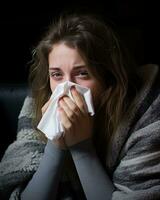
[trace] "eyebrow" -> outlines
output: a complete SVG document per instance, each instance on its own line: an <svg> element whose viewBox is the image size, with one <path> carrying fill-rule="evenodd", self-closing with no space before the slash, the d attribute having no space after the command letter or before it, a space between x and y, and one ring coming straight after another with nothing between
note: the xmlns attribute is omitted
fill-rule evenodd
<svg viewBox="0 0 160 200"><path fill-rule="evenodd" d="M76 64L73 68L73 70L77 70L82 68L86 68L86 65L77 65L76 67ZM49 67L49 70L61 70L61 68L59 67Z"/></svg>

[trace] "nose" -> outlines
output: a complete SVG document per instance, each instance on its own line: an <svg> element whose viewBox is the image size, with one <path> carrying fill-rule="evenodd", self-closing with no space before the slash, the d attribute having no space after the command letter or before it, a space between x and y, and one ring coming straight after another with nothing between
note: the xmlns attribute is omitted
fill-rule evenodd
<svg viewBox="0 0 160 200"><path fill-rule="evenodd" d="M70 76L72 75L67 75L65 79L65 81L66 81L74 82L75 84L75 80L74 77Z"/></svg>

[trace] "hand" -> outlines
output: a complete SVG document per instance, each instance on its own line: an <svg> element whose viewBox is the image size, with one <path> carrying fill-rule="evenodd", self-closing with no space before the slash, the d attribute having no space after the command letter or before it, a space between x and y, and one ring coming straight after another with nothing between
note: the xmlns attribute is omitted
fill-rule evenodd
<svg viewBox="0 0 160 200"><path fill-rule="evenodd" d="M63 136L61 136L61 137L57 139L53 139L52 142L57 146L62 149L67 149L66 146ZM41 110L42 114L43 115L46 111L51 101L49 100L51 99L49 99L42 108Z"/></svg>
<svg viewBox="0 0 160 200"><path fill-rule="evenodd" d="M60 120L62 125L64 129L64 136L65 142L68 147L87 139L91 137L92 135L93 123L93 119L88 112L86 103L85 102L85 101L81 95L75 88L72 88L71 91L73 97L75 101L74 103L69 97L65 96L61 97L61 98L59 101L59 110Z"/></svg>

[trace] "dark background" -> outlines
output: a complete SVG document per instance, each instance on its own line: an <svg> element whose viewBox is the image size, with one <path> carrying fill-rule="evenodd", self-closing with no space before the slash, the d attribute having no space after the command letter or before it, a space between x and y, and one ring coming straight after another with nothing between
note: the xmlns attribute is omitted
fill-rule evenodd
<svg viewBox="0 0 160 200"><path fill-rule="evenodd" d="M31 60L31 49L35 46L54 17L66 11L74 12L75 11L87 13L88 12L100 15L107 20L111 20L115 26L121 37L135 58L138 65L141 65L150 63L159 64L159 19L158 15L159 11L159 7L153 0L148 4L143 0L110 0L102 1L98 0L91 1L73 0L75 1L63 0L54 1L43 0L43 2L37 1L38 2L32 0L32 2L21 0L21 2L2 0L0 2L0 84L1 88L0 93L2 101L0 106L0 120L1 128L0 135L1 133L0 150L0 159L9 144L15 139L15 132L17 121L17 117L19 110L13 108L13 105L17 105L14 107L20 107L22 102L19 101L19 96L13 91L11 86L18 83L26 83L28 75L28 67L27 63ZM5 85L8 84L10 89L9 98L5 99L5 95L3 95L3 85ZM24 90L18 93L19 95L23 94ZM12 97L10 103L10 95L11 93L13 98ZM10 118L13 118L12 124ZM12 125L15 129L12 131ZM5 106L1 104L5 102Z"/></svg>
<svg viewBox="0 0 160 200"><path fill-rule="evenodd" d="M35 46L54 17L66 11L74 12L75 11L87 13L88 12L100 15L107 20L111 20L115 26L121 37L135 58L138 65L148 64L149 63L160 64L159 60L159 19L158 15L159 11L159 6L153 1L148 4L143 0L122 0L90 1L76 1L78 0L71 1L67 0L62 3L62 0L37 2L32 0L32 2L21 0L21 2L11 1L12 2L5 0L5 3L1 0L0 5L0 85L2 91L3 85L8 84L11 89L12 98L14 94L13 102L10 102L10 95L7 102L5 99L5 108L1 103L0 112L1 135L0 150L0 159L9 144L15 139L15 131L17 123L17 113L14 111L13 104L20 107L20 101L18 102L19 98L12 90L12 85L19 83L26 83L28 75L28 63L31 59L31 49ZM12 121L12 125L14 125L14 132L11 128L10 117L16 120ZM1 100L6 98L0 90L1 98ZM16 115L16 119L15 119L14 115ZM24 92L19 92L20 94Z"/></svg>
<svg viewBox="0 0 160 200"><path fill-rule="evenodd" d="M0 5L0 56L0 83L10 83L27 82L28 70L27 64L31 59L31 50L36 45L46 28L55 16L56 16L61 12L68 10L73 11L89 12L98 14L107 19L111 20L117 28L121 36L135 57L138 64L154 63L159 64L159 49L158 51L159 43L159 33L158 29L159 23L157 12L157 6L153 3L147 6L145 1L138 0L111 0L109 1L99 2L85 1L86 2L78 1L43 1L42 3L33 1L33 2L26 1L16 2L10 2L6 1Z"/></svg>

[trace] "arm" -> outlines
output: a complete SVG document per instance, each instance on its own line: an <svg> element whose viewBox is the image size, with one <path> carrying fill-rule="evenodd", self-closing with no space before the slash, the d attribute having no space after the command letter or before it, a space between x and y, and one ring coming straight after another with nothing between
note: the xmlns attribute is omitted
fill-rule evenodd
<svg viewBox="0 0 160 200"><path fill-rule="evenodd" d="M26 185L32 178L38 169L40 165L40 161L42 161L44 153L44 149L47 148L44 159L50 159L51 155L48 153L51 152L55 155L55 147L49 148L44 141L39 139L39 133L32 127L33 107L32 109L33 99L27 96L25 99L24 103L19 116L18 124L17 137L15 141L11 144L9 146L6 150L4 155L0 163L0 192L5 199L20 199L21 194L24 189ZM58 156L56 158L63 162L63 155Z"/></svg>
<svg viewBox="0 0 160 200"><path fill-rule="evenodd" d="M88 139L75 145L69 148L76 167L80 180L86 196L88 200L93 200L102 199L100 200L107 199L111 199L113 191L114 191L114 186L107 174L100 163L100 162L97 156L91 140L92 139Z"/></svg>
<svg viewBox="0 0 160 200"><path fill-rule="evenodd" d="M147 200L160 199L160 180L159 176L160 172L160 149L159 151L160 143L160 121L157 121L133 133L127 142L124 148L125 152L119 164L115 170L113 174L113 184L109 179L106 173L100 164L97 157L91 142L91 140L87 140L70 147L70 151L72 155L79 177L87 199L101 199L124 200Z"/></svg>
<svg viewBox="0 0 160 200"><path fill-rule="evenodd" d="M65 137L64 135L65 142L69 149L71 153L78 173L82 186L87 199L97 200L98 199L111 199L112 194L114 187L112 183L106 173L102 167L91 142L92 141L87 139L92 137L92 132L93 128L94 118L88 114L87 106L85 101L78 91L74 87L71 90L75 103L69 97L65 96L59 100L59 108L60 120L64 128L65 132Z"/></svg>
<svg viewBox="0 0 160 200"><path fill-rule="evenodd" d="M16 140L11 143L6 150L0 163L0 193L7 199L11 198L9 197L11 196L16 198L14 199L19 199L19 196L22 189L24 185L24 183L28 182L33 174L37 169L39 165L39 161L42 155L43 155L44 149L46 144L43 141L39 140L39 135L37 131L33 128L32 123L33 110L32 106L33 104L33 100L31 97L27 96L24 101L23 105L18 118L18 128L17 133Z"/></svg>
<svg viewBox="0 0 160 200"><path fill-rule="evenodd" d="M37 199L39 200L43 200L56 199L56 195L60 178L60 177L62 173L63 163L66 152L65 150L62 150L55 146L53 144L49 139L48 142L45 148L44 155L41 161L38 169L24 190L21 195L21 199L24 200L29 200L27 199L33 200Z"/></svg>

